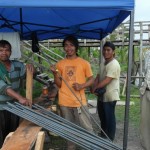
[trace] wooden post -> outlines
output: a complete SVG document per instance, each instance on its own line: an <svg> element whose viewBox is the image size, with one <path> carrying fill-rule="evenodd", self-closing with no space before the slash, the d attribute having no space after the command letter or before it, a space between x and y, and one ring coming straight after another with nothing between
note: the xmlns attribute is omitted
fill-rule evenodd
<svg viewBox="0 0 150 150"><path fill-rule="evenodd" d="M142 76L143 72L143 40L142 42L143 36L143 25L141 21L140 23L140 53L139 51L140 57L140 66L139 70L140 68L139 72L139 76ZM139 78L139 86L141 86L142 82L141 78L140 80Z"/></svg>
<svg viewBox="0 0 150 150"><path fill-rule="evenodd" d="M44 145L45 135L44 131L40 131L38 134L35 146L34 150L43 150Z"/></svg>
<svg viewBox="0 0 150 150"><path fill-rule="evenodd" d="M33 88L32 90L33 86L33 72L29 70L28 66L27 68L26 79L26 98L29 99L32 104L32 92Z"/></svg>
<svg viewBox="0 0 150 150"><path fill-rule="evenodd" d="M122 96L126 95L125 94L126 87L127 83L127 76L126 76L123 88L122 92Z"/></svg>

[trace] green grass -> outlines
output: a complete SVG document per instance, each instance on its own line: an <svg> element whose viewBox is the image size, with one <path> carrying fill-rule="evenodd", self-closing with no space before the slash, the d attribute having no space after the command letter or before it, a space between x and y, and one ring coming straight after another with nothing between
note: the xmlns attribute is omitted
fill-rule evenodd
<svg viewBox="0 0 150 150"><path fill-rule="evenodd" d="M130 101L134 102L134 105L130 105L129 110L129 122L133 125L135 126L133 127L139 128L140 116L140 98L136 97L132 97L132 95L136 96L137 95L138 97L139 93L139 89L136 86L132 85L131 84L131 88L130 93L131 91L130 95L131 93ZM117 121L124 121L125 111L125 106L116 106L116 117ZM125 101L126 100L125 96L120 96L121 100L121 101Z"/></svg>
<svg viewBox="0 0 150 150"><path fill-rule="evenodd" d="M138 128L139 127L140 117L140 100L136 98L135 100L134 98L135 105L130 106L129 112L130 116L129 119L130 117L131 124L132 122L134 126Z"/></svg>
<svg viewBox="0 0 150 150"><path fill-rule="evenodd" d="M132 100L134 103L134 105L131 105L129 108L129 122L134 125L134 126L138 128L139 127L140 117L140 103L139 99L135 98L134 101L132 98ZM116 117L117 121L124 121L125 111L125 106L116 106Z"/></svg>
<svg viewBox="0 0 150 150"><path fill-rule="evenodd" d="M88 100L97 100L97 96L93 95L95 94L87 93L86 96Z"/></svg>

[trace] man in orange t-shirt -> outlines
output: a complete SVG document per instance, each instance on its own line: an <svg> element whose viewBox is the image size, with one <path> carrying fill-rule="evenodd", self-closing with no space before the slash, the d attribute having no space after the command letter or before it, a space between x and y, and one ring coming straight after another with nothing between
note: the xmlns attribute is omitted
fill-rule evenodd
<svg viewBox="0 0 150 150"><path fill-rule="evenodd" d="M63 44L63 46L66 53L66 58L63 58L65 59L59 61L56 65L58 72L56 71L55 67L51 66L51 71L53 72L54 76L54 80L56 84L59 88L59 102L61 112L63 117L68 120L72 122L81 126L91 132L93 132L93 130L90 119L89 113L86 112L88 111L87 104L84 89L92 85L94 80L92 71L89 62L79 57L77 53L78 47L78 40L73 36L68 36L64 39ZM74 143L68 141L68 150L74 150L75 148L75 144L72 144ZM85 106L83 110L83 107L80 106Z"/></svg>

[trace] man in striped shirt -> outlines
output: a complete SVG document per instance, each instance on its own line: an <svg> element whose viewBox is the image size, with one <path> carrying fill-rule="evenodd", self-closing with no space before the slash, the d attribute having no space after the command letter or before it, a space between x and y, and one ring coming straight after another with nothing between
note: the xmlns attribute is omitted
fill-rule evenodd
<svg viewBox="0 0 150 150"><path fill-rule="evenodd" d="M33 72L33 66L31 65L26 65L26 67L25 68L24 64L18 61L14 60L10 60L11 52L11 45L8 41L4 40L0 40L0 148L1 148L5 138L9 132L15 131L19 124L19 117L3 109L4 106L7 105L7 102L12 102L17 101L22 104L26 106L30 106L31 105L28 99L27 99L19 94L20 90L20 86L21 80L22 79L25 77L26 68L28 67L29 70Z"/></svg>

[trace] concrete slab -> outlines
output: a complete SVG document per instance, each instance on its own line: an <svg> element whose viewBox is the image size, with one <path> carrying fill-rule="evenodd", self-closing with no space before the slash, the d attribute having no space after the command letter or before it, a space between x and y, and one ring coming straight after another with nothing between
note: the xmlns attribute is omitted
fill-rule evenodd
<svg viewBox="0 0 150 150"><path fill-rule="evenodd" d="M96 107L97 105L97 100L88 100L88 104L90 104L90 106ZM118 103L115 105L122 105L120 106L125 105L125 101L120 101L122 100L116 102ZM134 105L135 104L132 100L130 103L130 105Z"/></svg>
<svg viewBox="0 0 150 150"><path fill-rule="evenodd" d="M97 104L97 100L88 100L88 104L90 104L89 111L92 115L93 114L97 113L97 106L96 108ZM115 105L120 106L125 106L125 101L117 101L117 104ZM134 105L134 102L132 101L131 100L130 105Z"/></svg>
<svg viewBox="0 0 150 150"><path fill-rule="evenodd" d="M91 114L96 114L97 112L96 106L95 108L89 108L90 115Z"/></svg>

